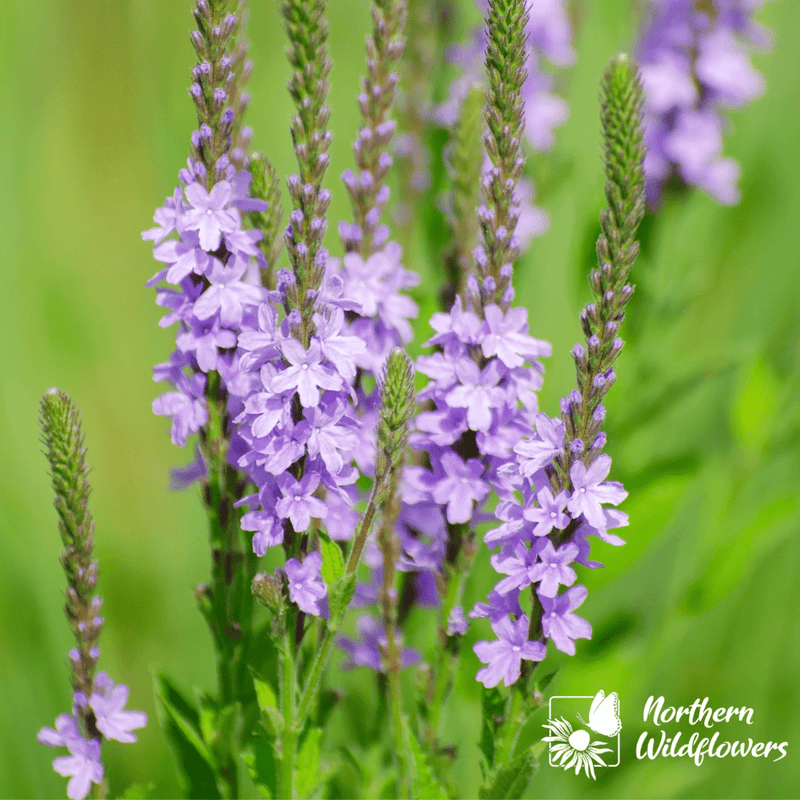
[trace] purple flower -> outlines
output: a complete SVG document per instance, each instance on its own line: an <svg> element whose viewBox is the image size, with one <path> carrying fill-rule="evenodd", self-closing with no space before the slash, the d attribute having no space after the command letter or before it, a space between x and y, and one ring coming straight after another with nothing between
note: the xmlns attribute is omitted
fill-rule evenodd
<svg viewBox="0 0 800 800"><path fill-rule="evenodd" d="M264 556L268 548L283 542L284 534L283 524L270 512L261 510L249 512L243 515L240 525L243 530L256 532L252 541L253 551L259 556Z"/></svg>
<svg viewBox="0 0 800 800"><path fill-rule="evenodd" d="M463 608L459 605L455 605L448 616L447 625L447 636L462 635L468 630L468 622L464 615Z"/></svg>
<svg viewBox="0 0 800 800"><path fill-rule="evenodd" d="M361 615L356 622L356 627L362 641L354 641L346 637L338 638L338 643L346 653L350 656L350 660L344 664L344 669L351 669L358 666L364 666L383 673L383 662L382 649L386 647L387 641L384 627L381 621L369 615ZM411 666L420 660L420 654L411 649L402 649L401 656L401 667ZM402 638L398 629L395 636L396 642L401 642Z"/></svg>
<svg viewBox="0 0 800 800"><path fill-rule="evenodd" d="M136 741L136 736L129 731L143 727L147 724L147 716L144 712L124 710L129 694L129 687L124 684L116 684L109 678L105 672L100 672L95 679L94 689L88 703L95 713L97 727L106 739L112 739L125 743L131 743Z"/></svg>
<svg viewBox="0 0 800 800"><path fill-rule="evenodd" d="M320 389L339 390L343 384L342 376L332 371L321 363L322 356L319 340L312 340L308 350L304 349L301 344L294 339L287 339L281 346L283 354L290 365L272 379L272 391L281 392L291 389L296 389L303 407L317 406L320 400Z"/></svg>
<svg viewBox="0 0 800 800"><path fill-rule="evenodd" d="M517 615L521 614L521 608L519 602L519 591L515 590L503 595L492 589L488 596L488 603L478 602L468 614L471 619L488 618L493 623L498 621L509 614Z"/></svg>
<svg viewBox="0 0 800 800"><path fill-rule="evenodd" d="M496 385L502 376L495 360L490 361L482 371L473 360L463 359L456 363L455 372L461 383L446 394L445 401L455 408L467 408L467 423L472 431L486 431L490 428L492 420L492 408L499 406L505 398L505 391Z"/></svg>
<svg viewBox="0 0 800 800"><path fill-rule="evenodd" d="M529 477L549 463L553 457L563 450L565 430L564 424L560 419L552 418L543 413L535 415L536 433L534 437L520 442L514 446L513 450L519 457L520 473L524 476Z"/></svg>
<svg viewBox="0 0 800 800"><path fill-rule="evenodd" d="M598 456L588 469L581 461L574 462L570 470L570 476L573 486L573 491L566 505L576 519L581 513L593 528L604 529L605 519L601 503L611 503L616 505L627 497L627 493L619 482L603 482L611 468L611 458L605 454Z"/></svg>
<svg viewBox="0 0 800 800"><path fill-rule="evenodd" d="M278 500L275 509L279 517L290 520L295 531L299 533L308 529L312 517L323 519L327 516L327 509L323 501L313 495L320 482L319 476L311 472L307 472L299 482L289 474L282 474L278 479L278 485L283 495L282 499Z"/></svg>
<svg viewBox="0 0 800 800"><path fill-rule="evenodd" d="M569 524L569 518L564 512L568 496L566 491L561 492L554 498L551 491L548 487L544 487L536 495L539 506L526 507L522 512L525 519L536 524L533 530L533 535L538 537L545 536L554 528L562 530Z"/></svg>
<svg viewBox="0 0 800 800"><path fill-rule="evenodd" d="M589 591L583 586L578 585L555 597L539 596L543 607L542 624L544 635L551 639L558 649L570 655L574 655L576 651L574 640L580 638L590 639L592 632L591 627L587 621L571 613L575 609L583 603Z"/></svg>
<svg viewBox="0 0 800 800"><path fill-rule="evenodd" d="M722 115L723 109L742 107L764 92L764 80L750 63L747 43L766 49L770 46L770 37L753 23L752 16L763 0L727 0L716 4L711 15L691 0L662 0L651 4L651 12L641 32L636 50L645 92L644 120L645 124L647 195L650 204L658 203L664 182L674 173L688 184L696 185L723 204L733 204L739 201L738 181L740 168L734 160L722 157L722 135L726 122Z"/></svg>
<svg viewBox="0 0 800 800"><path fill-rule="evenodd" d="M569 565L578 557L579 549L575 544L569 543L563 544L556 551L550 540L545 540L544 545L538 552L540 562L534 565L530 571L530 582L540 581L537 591L539 597L556 597L559 585L569 586L573 584L577 576L573 569Z"/></svg>
<svg viewBox="0 0 800 800"><path fill-rule="evenodd" d="M315 551L306 556L302 563L294 558L288 560L285 567L288 581L290 600L296 604L306 614L317 616L321 615L320 601L326 596L327 590L320 573L322 561L322 556Z"/></svg>
<svg viewBox="0 0 800 800"><path fill-rule="evenodd" d="M489 492L489 488L482 479L483 467L479 459L469 459L466 463L454 452L445 452L441 458L441 465L445 473L433 486L432 494L434 501L447 505L447 520L452 523L467 522L471 519L473 512L473 503L482 501Z"/></svg>
<svg viewBox="0 0 800 800"><path fill-rule="evenodd" d="M193 385L191 394L185 391L190 385L190 381L186 381L181 383L184 391L168 392L161 395L153 401L152 406L154 414L172 417L171 438L174 444L181 446L185 445L188 436L198 431L207 421L207 407L203 399L194 394L195 389Z"/></svg>
<svg viewBox="0 0 800 800"><path fill-rule="evenodd" d="M546 646L541 642L527 640L529 623L528 618L523 614L516 622L512 622L511 617L505 616L492 624L493 631L499 638L495 642L479 641L472 646L479 659L487 665L478 671L476 678L488 688L495 687L502 679L505 686L510 686L519 678L522 659L540 661L546 657Z"/></svg>
<svg viewBox="0 0 800 800"><path fill-rule="evenodd" d="M222 325L231 328L238 328L241 323L245 305L257 305L263 292L260 288L247 284L241 280L248 268L248 260L238 257L231 258L225 267L218 259L212 259L212 268L207 277L211 284L194 304L193 313L196 318L205 322L218 314Z"/></svg>
<svg viewBox="0 0 800 800"><path fill-rule="evenodd" d="M192 208L183 214L183 225L186 230L198 230L200 245L205 251L214 251L219 248L222 233L232 233L241 225L237 210L225 209L231 198L231 185L226 181L219 181L208 193L200 183L192 183L185 188L185 196Z"/></svg>
<svg viewBox="0 0 800 800"><path fill-rule="evenodd" d="M510 309L504 316L502 310L494 304L485 307L485 324L487 331L481 342L482 351L487 358L495 355L509 368L521 367L525 361L552 355L552 346L547 342L537 340L527 334L527 309L520 307Z"/></svg>
<svg viewBox="0 0 800 800"><path fill-rule="evenodd" d="M531 576L533 567L537 560L538 552L541 548L538 543L531 550L522 542L518 542L512 546L504 547L500 554L493 555L490 560L493 567L498 573L509 576L498 583L494 589L502 596L513 590L518 590L530 585L533 579Z"/></svg>
<svg viewBox="0 0 800 800"><path fill-rule="evenodd" d="M70 777L67 787L67 796L72 800L83 800L89 792L92 784L100 784L104 776L104 769L100 759L100 742L95 739L85 739L80 732L77 722L73 716L62 713L56 720L56 729L42 728L37 736L37 741L49 747L65 747L70 751L70 756L61 756L54 759L53 770L63 777Z"/></svg>

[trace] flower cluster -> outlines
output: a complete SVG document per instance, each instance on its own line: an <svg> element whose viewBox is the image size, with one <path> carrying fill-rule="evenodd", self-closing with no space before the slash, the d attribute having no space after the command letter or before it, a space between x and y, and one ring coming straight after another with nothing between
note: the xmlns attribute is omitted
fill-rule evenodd
<svg viewBox="0 0 800 800"><path fill-rule="evenodd" d="M592 637L590 624L573 613L587 597L587 588L575 584L577 576L570 564L577 563L593 569L603 565L588 559L590 546L587 537L595 536L612 545L622 545L624 541L607 530L627 524L627 515L615 509L604 508L603 504L617 505L628 495L619 483L604 480L610 471L611 459L602 454L588 467L577 459L570 469L571 490L554 491L547 469L553 476L552 458L564 454L565 434L563 422L541 413L535 416L535 433L514 446L517 461L507 467L507 475L513 475L521 501L513 494L502 501L494 512L502 524L486 534L484 541L491 547L502 545L500 553L491 556L491 565L503 576L490 594L488 604L478 604L469 615L474 618L488 617L498 641L493 643L481 642L475 645L475 652L486 665L476 676L487 686L494 686L502 679L508 686L520 676L521 659L542 660L546 649L538 637L551 640L558 649L571 655L575 653L575 639ZM541 618L529 619L520 606L520 594L530 585L534 593L534 608ZM560 586L567 589L559 595Z"/></svg>
<svg viewBox="0 0 800 800"><path fill-rule="evenodd" d="M572 348L579 387L561 401L561 420L541 413L534 416L535 432L512 445L516 458L501 469L511 489L494 510L501 524L484 537L490 548L501 544L501 551L490 558L493 568L503 576L485 604L479 604L470 615L489 618L498 641L476 643L475 652L486 665L477 676L487 686L513 683L520 677L522 659L541 660L547 639L565 653L575 654L575 639L591 637L591 625L573 613L587 597L587 588L575 584L577 577L572 562L594 569L601 565L588 559L590 547L587 537L594 536L614 546L624 542L608 530L627 525L627 515L613 508L628 495L619 483L607 480L612 459L602 452L607 439L602 429L605 413L603 402L616 377L612 366L624 345L618 334L633 288L627 281L638 250L635 234L644 212L643 137L641 127L643 92L635 68L627 58L613 59L603 79L601 120L604 129L607 209L601 216L602 233L597 246L599 266L589 276L595 299L580 315L587 344ZM527 617L520 604L520 592L531 586L532 611Z"/></svg>
<svg viewBox="0 0 800 800"><path fill-rule="evenodd" d="M50 467L61 536L64 546L61 561L67 579L66 604L65 608L77 645L68 653L72 669L72 713L57 716L56 729L42 728L37 738L40 743L52 747L67 747L71 755L56 757L52 765L57 774L71 778L66 791L71 800L83 800L93 783L98 784L103 780L104 770L100 759L102 738L128 743L137 741L131 731L146 725L147 717L143 712L124 710L129 691L127 686L114 684L105 672L95 673L100 654L97 643L104 621L100 614L102 603L96 593L99 567L93 557L93 540L94 524L88 505L90 489L83 440L78 412L66 394L53 389L42 397L40 418L43 442Z"/></svg>
<svg viewBox="0 0 800 800"><path fill-rule="evenodd" d="M721 203L734 205L739 199L738 182L740 171L737 161L722 156L722 135L726 125L722 110L744 106L764 92L764 80L750 63L747 44L767 49L771 43L769 33L753 21L752 17L764 0L719 0L713 3L698 3L693 0L653 0L636 49L646 94L645 108L647 196L649 204L659 201L665 181L674 174L686 183L698 186Z"/></svg>
<svg viewBox="0 0 800 800"><path fill-rule="evenodd" d="M54 758L53 769L60 775L70 778L67 788L67 795L72 800L81 800L88 794L92 783L100 785L104 776L104 769L100 759L102 739L111 739L125 743L134 743L137 737L130 731L146 726L147 716L144 712L124 710L130 692L126 685L114 683L105 672L100 672L95 679L92 693L88 698L80 692L75 692L73 714L60 714L55 721L55 729L42 727L37 736L37 741L49 747L66 747L70 755ZM93 727L97 730L92 733L81 730L81 721L87 714L91 715ZM77 650L69 655L74 658Z"/></svg>
<svg viewBox="0 0 800 800"><path fill-rule="evenodd" d="M352 406L352 383L357 373L354 358L364 350L363 340L344 332L344 312L334 297L325 297L329 308L313 314L314 331L306 348L291 334L291 315L281 320L275 306L264 302L258 309L256 329L244 331L239 337L240 368L255 379L235 421L247 448L238 462L258 488L258 496L245 499L261 507L244 514L241 528L254 532L253 549L260 557L270 547L283 543L289 524L294 534L306 533L314 519L325 521L331 539L350 539L355 526L350 512L354 494L353 485L359 474L352 462L364 447L360 422ZM278 295L293 278L289 270L279 272ZM306 605L314 610L319 597L312 601L312 592Z"/></svg>
<svg viewBox="0 0 800 800"><path fill-rule="evenodd" d="M242 230L241 211L264 209L266 204L248 197L250 174L225 164L228 156L223 156L224 178L207 191L199 180L205 172L201 163L190 158L187 168L180 172L181 185L155 214L156 227L143 233L143 238L154 240L154 258L166 265L147 282L150 287L165 282L171 286L157 288L157 303L169 310L160 323L163 328L179 322L176 348L169 361L154 368L154 380L171 382L174 391L164 393L153 402L154 413L171 417L173 443L183 446L190 435L198 432L209 418L205 397L208 373L219 373L223 389L229 390L237 374L235 351L238 335L246 318L253 317L259 303L267 297L259 282L257 266L264 258L256 243L262 238L259 231ZM194 133L194 139L202 141L203 130Z"/></svg>
<svg viewBox="0 0 800 800"><path fill-rule="evenodd" d="M413 447L428 454L429 466L410 466L405 469L400 530L403 551L402 568L420 571L440 572L448 540L448 524L473 526L481 521L480 509L493 488L502 491L506 482L500 468L513 457L512 447L530 428L537 407L536 392L540 387L543 368L538 359L550 355L551 345L527 335L527 310L517 307L505 313L496 305L486 306L483 320L472 309L464 309L459 297L449 313L436 313L430 322L436 333L425 345L439 348L435 354L418 358L417 369L430 379L417 398L432 408L416 416L417 432L410 438Z"/></svg>

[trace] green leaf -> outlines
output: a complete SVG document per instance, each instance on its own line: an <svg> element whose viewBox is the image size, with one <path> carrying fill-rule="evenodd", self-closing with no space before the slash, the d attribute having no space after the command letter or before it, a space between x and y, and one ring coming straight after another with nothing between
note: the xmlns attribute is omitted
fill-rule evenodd
<svg viewBox="0 0 800 800"><path fill-rule="evenodd" d="M479 791L479 797L483 800L495 799L500 800L515 800L522 797L529 784L536 767L536 761L532 749L529 749L516 758L491 770L485 779Z"/></svg>
<svg viewBox="0 0 800 800"><path fill-rule="evenodd" d="M154 681L160 720L164 733L174 752L183 789L182 794L188 798L217 798L221 797L218 787L214 760L203 739L199 711L164 675L154 675Z"/></svg>
<svg viewBox="0 0 800 800"><path fill-rule="evenodd" d="M486 766L489 771L494 766L495 748L495 734L497 727L496 720L502 720L505 713L505 701L497 687L489 689L483 688L482 695L482 730L479 745L486 760Z"/></svg>
<svg viewBox="0 0 800 800"><path fill-rule="evenodd" d="M258 736L253 739L249 750L242 752L241 756L261 797L271 800L277 795L277 764L273 742L265 736Z"/></svg>
<svg viewBox="0 0 800 800"><path fill-rule="evenodd" d="M409 726L407 718L404 714L402 718L405 737L408 744L408 767L410 775L412 790L412 797L434 800L447 799L447 793L435 776L429 765L416 736Z"/></svg>
<svg viewBox="0 0 800 800"><path fill-rule="evenodd" d="M278 700L271 686L267 683L254 675L254 682L258 705L262 713L262 718L265 728L270 736L274 738L278 738L283 730L284 724L283 718L278 708Z"/></svg>
<svg viewBox="0 0 800 800"><path fill-rule="evenodd" d="M329 628L337 628L341 621L353 596L356 585L356 577L355 573L343 574L333 585L329 591L329 600L330 618L328 624Z"/></svg>
<svg viewBox="0 0 800 800"><path fill-rule="evenodd" d="M341 549L337 543L332 540L324 532L319 532L319 537L322 559L321 574L327 585L329 590L333 587L335 583L344 573L344 561Z"/></svg>
<svg viewBox="0 0 800 800"><path fill-rule="evenodd" d="M309 797L324 779L319 770L320 752L320 745L322 733L322 728L311 728L306 734L298 750L296 778L296 788L298 796L302 798Z"/></svg>

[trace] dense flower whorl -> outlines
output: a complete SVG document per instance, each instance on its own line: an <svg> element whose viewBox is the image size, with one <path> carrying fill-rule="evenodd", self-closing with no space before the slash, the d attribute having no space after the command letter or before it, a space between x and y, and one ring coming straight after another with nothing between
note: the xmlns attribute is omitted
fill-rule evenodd
<svg viewBox="0 0 800 800"><path fill-rule="evenodd" d="M754 23L752 15L763 4L763 0L724 0L703 4L690 0L651 0L650 13L641 33L636 50L646 95L645 122L647 196L649 204L655 204L660 198L664 182L674 174L686 183L698 186L721 203L734 205L739 199L738 183L740 168L736 161L722 156L722 136L726 123L722 110L744 106L764 92L764 80L749 61L748 45L766 49L772 41L768 31Z"/></svg>
<svg viewBox="0 0 800 800"><path fill-rule="evenodd" d="M511 447L531 428L532 419L538 408L536 394L540 387L543 368L538 359L551 353L551 345L528 336L526 309L515 308L505 314L496 306L487 306L483 321L458 299L449 313L436 313L430 322L436 333L426 344L439 346L435 354L418 358L417 369L430 380L417 399L431 407L416 417L416 431L410 439L412 446L427 453L429 466L406 467L399 529L403 550L402 569L440 571L447 540L447 524L477 523L482 519L480 509L492 489L504 497L510 488L501 467L515 457Z"/></svg>
<svg viewBox="0 0 800 800"><path fill-rule="evenodd" d="M352 408L352 384L356 374L354 358L364 350L364 341L345 332L344 310L334 305L313 315L314 331L307 349L291 335L289 317L279 321L280 305L273 302L260 305L255 327L239 335L240 368L247 391L242 397L243 407L235 421L245 446L238 463L258 488L258 494L247 501L261 507L246 513L242 520L242 529L254 531L253 549L260 556L270 547L283 543L288 527L297 535L309 529L312 518L326 521L333 508L335 519L343 518L339 505L351 503L352 487L359 473L352 463L363 446L360 421ZM329 532L333 539L349 538L353 533L335 525ZM292 275L284 270L279 277L290 281ZM296 468L302 462L302 475Z"/></svg>
<svg viewBox="0 0 800 800"><path fill-rule="evenodd" d="M582 460L574 460L570 472L571 488L558 491L552 459L564 452L564 423L541 412L535 416L535 432L514 445L515 460L508 463L502 470L514 490L498 506L495 513L501 524L486 534L485 541L490 548L501 546L501 551L491 557L492 566L502 577L490 595L488 604L478 604L468 616L489 618L500 640L520 647L534 643L540 645L536 655L526 655L519 649L508 652L508 646L490 648L485 641L475 644L475 652L486 665L477 676L487 686L495 686L502 678L508 686L520 676L519 658L542 660L548 638L560 650L571 655L575 653L575 639L591 637L591 625L573 612L587 597L587 588L574 584L578 576L571 565L575 563L593 569L603 564L589 560L590 544L587 537L594 536L612 545L621 545L625 542L608 530L629 524L626 514L608 506L620 503L627 495L621 484L604 480L610 471L611 459L605 454L597 456L588 468ZM529 620L520 607L520 594L529 587L534 594L534 618Z"/></svg>
<svg viewBox="0 0 800 800"><path fill-rule="evenodd" d="M144 232L142 238L154 241L154 258L166 265L147 282L150 287L165 282L171 286L157 288L157 304L169 310L160 323L163 328L178 322L177 348L168 362L154 367L154 380L171 382L175 390L161 395L153 404L154 413L172 418L172 441L181 446L207 422L207 409L204 396L208 373L219 372L223 389L230 390L229 384L236 376L236 348L238 334L267 295L259 281L259 266L263 264L263 256L257 246L261 232L242 229L241 211L264 210L267 204L249 197L250 174L228 165L224 167L226 179L216 183L209 193L197 179L203 166L189 158L188 167L180 172L181 184L154 216L157 227Z"/></svg>

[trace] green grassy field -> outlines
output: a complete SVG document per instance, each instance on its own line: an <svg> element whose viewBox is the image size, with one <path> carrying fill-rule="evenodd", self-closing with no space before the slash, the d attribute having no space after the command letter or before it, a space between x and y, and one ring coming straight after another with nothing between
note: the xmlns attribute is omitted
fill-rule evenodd
<svg viewBox="0 0 800 800"><path fill-rule="evenodd" d="M773 53L754 56L767 81L767 95L732 115L725 153L742 162L742 204L726 209L697 191L672 200L646 222L617 385L609 397L608 431L615 476L629 489L627 547L596 546L607 568L584 576L591 595L582 610L595 628L592 642L579 642L577 656L551 659L560 670L549 691L561 695L593 695L599 688L620 693L623 722L621 767L601 771L597 782L543 765L529 788L530 797L715 798L790 798L800 789L800 329L800 3L772 0L758 17L777 35ZM52 385L68 391L82 410L89 450L105 619L101 663L115 679L131 684L131 707L146 710L152 719L135 747L109 743L104 752L113 797L131 783L155 784L155 797L172 797L179 790L171 758L156 721L150 674L165 669L184 687L212 688L214 677L210 639L194 606L193 587L209 574L205 526L196 492L167 492L168 469L191 458L170 445L167 421L152 414L151 365L167 359L174 336L156 325L161 314L144 283L157 268L139 234L173 186L186 156L195 113L185 88L192 63L190 0L95 0L89 3L10 0L0 25L0 213L3 249L0 337L5 343L0 399L4 444L0 467L0 721L0 797L59 797L65 782L49 768L53 754L35 742L36 731L67 708L70 635L63 617L58 535L37 430L37 398ZM580 335L577 313L589 294L585 279L602 202L596 95L599 76L608 57L630 46L635 34L629 0L582 0L576 65L563 82L573 116L558 134L554 154L534 161L549 176L538 198L553 220L550 232L535 242L515 276L518 301L529 308L533 335L554 342L540 403L553 414L573 380L569 350ZM709 759L699 768L687 759L638 760L634 753L646 698L664 694L668 705L687 705L708 695L713 706L750 706L754 723L720 726L722 738L788 741L788 758ZM255 67L250 84L254 141L286 175L291 168L283 34L274 0L252 4L249 35ZM332 220L347 216L346 197L337 176L349 165L368 6L366 0L329 0L331 27ZM479 779L476 660L468 646L446 726L461 755L453 778L462 797L475 796ZM348 692L329 745L361 736L370 686L365 673L336 674ZM486 552L467 594L476 602L492 584ZM416 256L405 265L428 275L436 269ZM327 242L336 253L335 225Z"/></svg>

